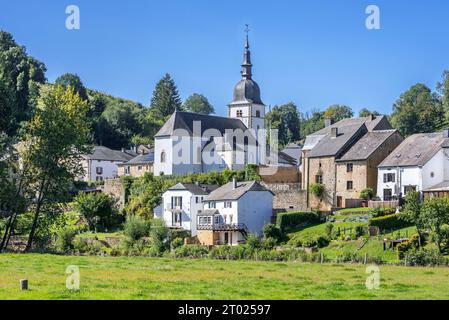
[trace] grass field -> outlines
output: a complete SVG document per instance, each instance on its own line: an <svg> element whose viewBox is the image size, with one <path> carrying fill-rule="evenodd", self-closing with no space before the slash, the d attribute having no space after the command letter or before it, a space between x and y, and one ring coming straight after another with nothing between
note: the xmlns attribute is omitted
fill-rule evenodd
<svg viewBox="0 0 449 320"><path fill-rule="evenodd" d="M379 290L368 290L365 286L367 274L363 265L311 264L241 261L196 260L179 260L159 258L129 257L84 257L29 254L1 254L0 259L0 299L449 299L449 268L411 268L392 266L380 266L381 281ZM79 292L70 292L65 287L66 276L65 271L68 265L77 265L80 269L81 287ZM22 277L29 279L29 291L19 291L19 281Z"/></svg>

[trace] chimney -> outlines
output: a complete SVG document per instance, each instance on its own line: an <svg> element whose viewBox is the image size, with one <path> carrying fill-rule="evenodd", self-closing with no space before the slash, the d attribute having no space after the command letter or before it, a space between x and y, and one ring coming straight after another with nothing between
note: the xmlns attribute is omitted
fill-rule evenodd
<svg viewBox="0 0 449 320"><path fill-rule="evenodd" d="M232 184L233 189L236 189L237 187L237 181L235 177L233 177Z"/></svg>
<svg viewBox="0 0 449 320"><path fill-rule="evenodd" d="M331 136L332 138L336 138L338 135L338 127L333 127L335 128L331 128Z"/></svg>
<svg viewBox="0 0 449 320"><path fill-rule="evenodd" d="M449 138L449 129L444 129L443 132L443 138Z"/></svg>
<svg viewBox="0 0 449 320"><path fill-rule="evenodd" d="M324 119L325 127L328 127L332 125L333 123L332 119L330 118L326 118Z"/></svg>

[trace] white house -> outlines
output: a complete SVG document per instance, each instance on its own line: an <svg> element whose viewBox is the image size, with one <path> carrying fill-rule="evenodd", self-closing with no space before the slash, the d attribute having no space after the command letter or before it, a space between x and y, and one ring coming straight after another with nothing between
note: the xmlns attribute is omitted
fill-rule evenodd
<svg viewBox="0 0 449 320"><path fill-rule="evenodd" d="M179 183L169 188L163 195L162 210L160 213L156 213L156 217L162 218L167 226L171 228L180 228L186 230L190 230L194 237L197 233L197 213L203 211L203 202L207 195L218 187L217 185L211 185L195 183Z"/></svg>
<svg viewBox="0 0 449 320"><path fill-rule="evenodd" d="M228 106L228 117L223 117L176 111L155 136L154 175L174 175L195 172L221 171L227 168L232 169L242 169L248 164L265 164L266 152L265 117L265 106L261 99L260 89L258 85L252 78L252 66L248 39L247 37L244 52L244 56L241 73L242 78L237 84L234 89L232 102ZM242 140L234 140L234 136L239 136Z"/></svg>
<svg viewBox="0 0 449 320"><path fill-rule="evenodd" d="M204 200L204 210L198 214L197 229L198 240L203 244L208 245L226 244L235 245L245 242L246 238L249 233L262 235L263 227L267 224L271 223L273 209L273 193L255 181L238 182L234 181L227 184L211 192L208 197Z"/></svg>
<svg viewBox="0 0 449 320"><path fill-rule="evenodd" d="M83 156L82 164L84 171L84 175L78 180L85 181L101 181L118 177L118 165L129 161L137 155L133 150L120 150L122 151L113 150L103 146L95 146L92 154Z"/></svg>
<svg viewBox="0 0 449 320"><path fill-rule="evenodd" d="M445 185L449 188L449 130L443 130L445 132L416 134L409 137L402 142L378 167L378 196L384 201L398 198L405 195L412 190L422 192L429 192L436 189L443 190Z"/></svg>

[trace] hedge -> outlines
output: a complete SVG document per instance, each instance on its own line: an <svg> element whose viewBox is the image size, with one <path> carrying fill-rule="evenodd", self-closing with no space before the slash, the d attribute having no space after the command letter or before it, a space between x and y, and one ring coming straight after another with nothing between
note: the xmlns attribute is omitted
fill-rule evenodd
<svg viewBox="0 0 449 320"><path fill-rule="evenodd" d="M321 221L319 213L315 212L287 212L285 213L280 213L277 215L276 224L280 229L283 233L286 229L293 228L302 227L318 223Z"/></svg>
<svg viewBox="0 0 449 320"><path fill-rule="evenodd" d="M401 214L399 213L395 213L397 214L393 214L374 218L370 219L369 224L371 226L375 226L380 228L381 229L399 229L404 228L409 226L411 225L407 222L401 219Z"/></svg>

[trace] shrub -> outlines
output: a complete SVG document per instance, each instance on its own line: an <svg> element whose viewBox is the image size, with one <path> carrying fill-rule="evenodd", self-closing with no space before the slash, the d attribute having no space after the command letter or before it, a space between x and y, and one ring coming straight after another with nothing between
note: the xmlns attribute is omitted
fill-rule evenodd
<svg viewBox="0 0 449 320"><path fill-rule="evenodd" d="M401 243L397 245L398 255L399 259L404 259L408 251L413 250L418 250L419 248L419 235L417 234L415 234L407 241Z"/></svg>
<svg viewBox="0 0 449 320"><path fill-rule="evenodd" d="M153 219L150 230L151 246L152 247L150 253L153 256L159 256L165 251L169 249L170 242L169 235L169 229L165 225L164 221L160 219Z"/></svg>
<svg viewBox="0 0 449 320"><path fill-rule="evenodd" d="M355 226L355 237L357 238L362 236L367 233L367 231L365 227L360 225L356 225L358 226Z"/></svg>
<svg viewBox="0 0 449 320"><path fill-rule="evenodd" d="M328 246L330 241L327 237L326 237L322 235L317 234L313 235L308 235L300 237L300 236L292 238L293 239L289 240L288 244L297 247L311 247L322 248Z"/></svg>
<svg viewBox="0 0 449 320"><path fill-rule="evenodd" d="M76 231L70 228L65 228L61 229L57 234L57 238L56 245L57 250L64 252L66 252L73 249L73 243L72 243L75 237L76 233Z"/></svg>
<svg viewBox="0 0 449 320"><path fill-rule="evenodd" d="M247 245L242 245L238 246L221 246L215 247L210 251L209 256L210 258L215 259L240 260L238 259L249 259L251 258L254 251L252 248Z"/></svg>
<svg viewBox="0 0 449 320"><path fill-rule="evenodd" d="M124 228L124 233L126 237L132 241L135 241L140 239L146 236L148 236L149 232L149 223L142 218L137 216L128 216L125 223Z"/></svg>
<svg viewBox="0 0 449 320"><path fill-rule="evenodd" d="M319 223L321 221L319 213L313 212L287 212L285 213L281 213L277 215L277 219L276 224L282 232L284 232L289 229L308 226Z"/></svg>
<svg viewBox="0 0 449 320"><path fill-rule="evenodd" d="M444 259L440 254L438 250L435 249L431 250L422 249L418 250L412 250L408 252L405 256L408 265L413 266L421 266L438 265L444 263Z"/></svg>
<svg viewBox="0 0 449 320"><path fill-rule="evenodd" d="M278 243L278 240L274 238L270 237L265 239L262 242L262 247L265 249L272 249L276 247Z"/></svg>
<svg viewBox="0 0 449 320"><path fill-rule="evenodd" d="M207 256L209 252L207 247L206 246L198 245L187 245L176 248L175 253L175 257L187 257L199 259Z"/></svg>
<svg viewBox="0 0 449 320"><path fill-rule="evenodd" d="M379 208L375 208L369 213L375 218L390 215L395 214L396 210L397 209L391 208L383 208L385 209Z"/></svg>
<svg viewBox="0 0 449 320"><path fill-rule="evenodd" d="M260 238L255 235L251 234L247 237L246 243L249 248L253 250L256 249L258 249L262 247L262 242Z"/></svg>
<svg viewBox="0 0 449 320"><path fill-rule="evenodd" d="M176 238L171 241L171 247L172 249L176 249L183 246L184 244L184 240L181 238Z"/></svg>
<svg viewBox="0 0 449 320"><path fill-rule="evenodd" d="M264 226L263 232L264 236L266 239L270 238L275 239L278 244L282 239L282 233L280 229L280 228L273 224L268 224Z"/></svg>
<svg viewBox="0 0 449 320"><path fill-rule="evenodd" d="M330 239L332 239L332 235L334 227L332 223L327 223L325 226L325 230L326 236Z"/></svg>
<svg viewBox="0 0 449 320"><path fill-rule="evenodd" d="M374 196L374 190L371 188L364 188L360 193L360 198L364 200L369 200L373 198Z"/></svg>
<svg viewBox="0 0 449 320"><path fill-rule="evenodd" d="M97 227L100 227L104 230L118 225L122 220L122 216L119 215L117 210L115 207L116 200L112 197L105 193L80 193L75 199L74 206L77 212L85 218L91 230Z"/></svg>
<svg viewBox="0 0 449 320"><path fill-rule="evenodd" d="M324 194L325 190L325 185L320 183L314 183L309 186L310 188L310 192L314 195L319 198L322 198Z"/></svg>
<svg viewBox="0 0 449 320"><path fill-rule="evenodd" d="M401 214L397 213L399 214L394 214L370 219L369 224L370 226L374 226L378 227L383 230L388 229L399 229L410 226L408 225L410 224L402 219L401 218Z"/></svg>

